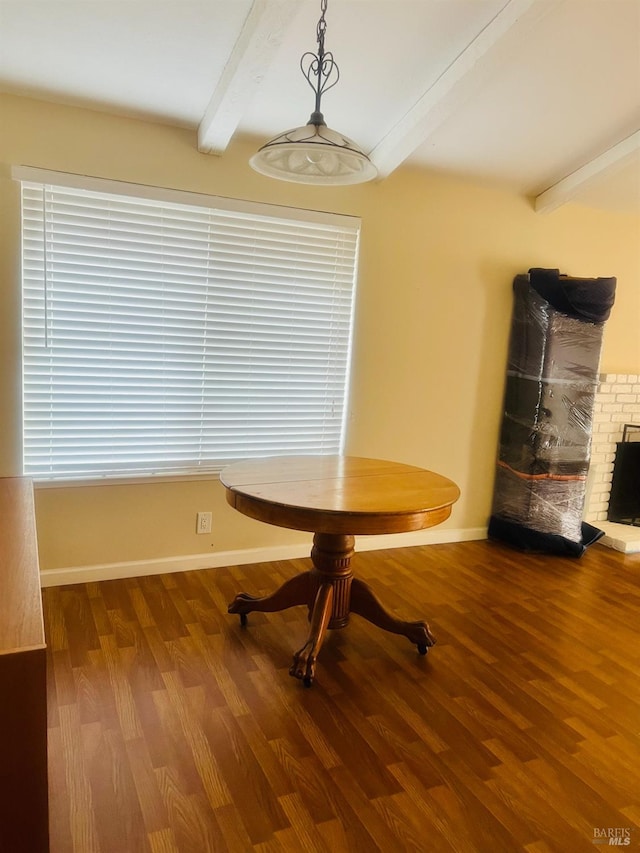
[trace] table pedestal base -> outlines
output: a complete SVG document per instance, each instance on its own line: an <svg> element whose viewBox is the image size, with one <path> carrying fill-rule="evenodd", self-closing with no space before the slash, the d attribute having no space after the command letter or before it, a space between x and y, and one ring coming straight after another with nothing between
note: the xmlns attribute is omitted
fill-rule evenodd
<svg viewBox="0 0 640 853"><path fill-rule="evenodd" d="M289 674L302 680L305 686L311 686L315 675L316 660L327 630L346 627L350 613L356 613L378 627L389 632L405 636L416 645L420 654L426 654L429 647L436 642L425 621L401 621L388 612L366 583L353 577L350 565L354 550L354 536L338 534L316 533L311 554L313 569L287 580L270 596L256 597L240 592L229 606L228 612L240 614L242 625L246 624L246 614L253 612L276 612L298 605L308 605L310 628L307 642L295 654Z"/></svg>

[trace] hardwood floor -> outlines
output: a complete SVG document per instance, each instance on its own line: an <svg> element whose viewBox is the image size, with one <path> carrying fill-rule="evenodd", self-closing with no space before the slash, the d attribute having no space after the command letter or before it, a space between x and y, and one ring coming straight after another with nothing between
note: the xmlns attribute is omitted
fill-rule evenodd
<svg viewBox="0 0 640 853"><path fill-rule="evenodd" d="M287 674L293 653L307 634L306 608L249 616L246 629L225 608L239 590L262 595L309 564L302 560L44 589L43 593L49 650L49 750L52 853L217 853L221 851L349 851L454 851L564 853L593 850L597 834L616 831L633 851L640 843L640 555L626 556L594 545L581 560L522 555L496 543L474 542L355 554L354 573L369 582L388 606L405 618L427 618L439 643L423 658L405 638L384 633L355 615L346 629L330 632L320 655L314 687L307 689Z"/></svg>

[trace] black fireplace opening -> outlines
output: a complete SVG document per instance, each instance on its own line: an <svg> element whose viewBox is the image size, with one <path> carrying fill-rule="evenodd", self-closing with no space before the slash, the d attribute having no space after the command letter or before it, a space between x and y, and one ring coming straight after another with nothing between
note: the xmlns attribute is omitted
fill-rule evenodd
<svg viewBox="0 0 640 853"><path fill-rule="evenodd" d="M625 424L622 439L617 445L608 511L608 520L613 522L631 525L640 526L640 424Z"/></svg>

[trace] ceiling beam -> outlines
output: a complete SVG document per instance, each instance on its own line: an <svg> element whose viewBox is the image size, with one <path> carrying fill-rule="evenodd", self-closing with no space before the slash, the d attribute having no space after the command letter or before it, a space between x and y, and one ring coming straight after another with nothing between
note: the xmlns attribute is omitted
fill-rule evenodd
<svg viewBox="0 0 640 853"><path fill-rule="evenodd" d="M413 107L398 121L369 154L370 158L377 167L381 178L386 177L411 155L454 111L458 106L474 94L501 62L498 48L505 38L515 32L521 38L532 25L543 18L554 4L537 2L533 0L509 0L500 11L436 80L430 83Z"/></svg>
<svg viewBox="0 0 640 853"><path fill-rule="evenodd" d="M295 13L297 0L254 0L239 36L198 128L198 150L203 153L222 155L236 129L249 102L254 96Z"/></svg>
<svg viewBox="0 0 640 853"><path fill-rule="evenodd" d="M548 213L560 206L570 201L581 191L598 180L622 168L640 153L640 129L630 136L605 151L540 194L535 199L535 210L539 213Z"/></svg>

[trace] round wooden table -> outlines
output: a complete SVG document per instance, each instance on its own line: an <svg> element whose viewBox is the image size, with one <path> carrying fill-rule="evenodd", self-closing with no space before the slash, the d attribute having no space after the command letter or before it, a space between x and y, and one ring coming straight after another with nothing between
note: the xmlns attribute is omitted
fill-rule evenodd
<svg viewBox="0 0 640 853"><path fill-rule="evenodd" d="M353 577L351 561L354 551L354 536L358 534L382 534L420 530L443 522L451 514L451 506L459 498L459 489L452 481L438 474L420 468L388 461L344 456L283 456L243 461L225 468L220 475L228 503L244 515L277 526L313 532L312 569L288 580L269 596L259 598L240 592L228 608L229 613L240 614L242 624L246 624L246 615L252 611L275 612L297 605L306 605L309 610L310 631L306 643L294 656L290 674L310 686L314 680L316 660L327 630L346 627L350 613L356 613L384 630L406 636L423 655L436 642L425 621L401 621L387 611L365 582Z"/></svg>

